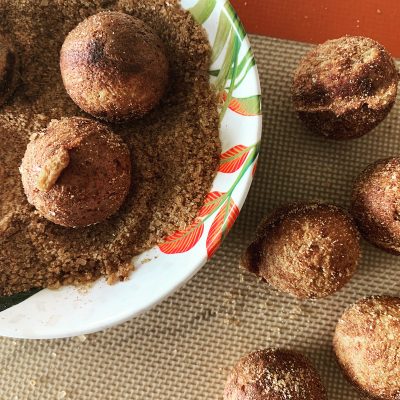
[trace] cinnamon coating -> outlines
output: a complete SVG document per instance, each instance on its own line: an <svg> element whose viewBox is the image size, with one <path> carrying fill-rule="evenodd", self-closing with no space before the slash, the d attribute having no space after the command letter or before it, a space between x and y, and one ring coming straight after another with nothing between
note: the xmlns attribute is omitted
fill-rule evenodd
<svg viewBox="0 0 400 400"><path fill-rule="evenodd" d="M290 294L301 299L325 297L337 291L349 281L355 272L360 256L359 234L350 216L337 206L315 203L290 205L277 210L259 226L257 236L244 253L241 264L246 269L254 273L280 291Z"/></svg>
<svg viewBox="0 0 400 400"><path fill-rule="evenodd" d="M81 227L100 222L113 214L120 208L130 188L131 176L131 163L129 150L124 142L106 126L95 121L84 118L73 117L52 121L44 132L29 143L20 168L24 190L28 200L43 216L54 223L68 227Z"/></svg>
<svg viewBox="0 0 400 400"><path fill-rule="evenodd" d="M95 117L112 122L122 121L141 117L152 109L158 104L166 89L168 80L168 63L163 44L157 35L142 21L132 16L123 13L106 11L96 14L83 21L69 33L61 49L60 62L61 72L65 88L74 102L82 109Z"/></svg>
<svg viewBox="0 0 400 400"><path fill-rule="evenodd" d="M326 392L318 373L308 360L300 353L291 350L271 348L250 353L241 358L229 374L224 393L224 400L327 400Z"/></svg>
<svg viewBox="0 0 400 400"><path fill-rule="evenodd" d="M374 296L361 300L347 308L337 324L333 344L338 361L349 380L361 391L373 399L380 400L398 400L400 396L400 298L385 296Z"/></svg>
<svg viewBox="0 0 400 400"><path fill-rule="evenodd" d="M379 160L367 167L360 175L355 182L352 195L352 204L351 211L356 220L360 230L364 237L373 244L389 253L400 254L400 157L393 157L385 159Z"/></svg>
<svg viewBox="0 0 400 400"><path fill-rule="evenodd" d="M302 121L312 130L329 138L341 140L360 137L370 131L384 119L392 108L396 98L399 75L393 60L390 55L382 45L371 39L359 36L346 36L341 38L327 41L311 50L301 61L294 74L292 91L294 107Z"/></svg>

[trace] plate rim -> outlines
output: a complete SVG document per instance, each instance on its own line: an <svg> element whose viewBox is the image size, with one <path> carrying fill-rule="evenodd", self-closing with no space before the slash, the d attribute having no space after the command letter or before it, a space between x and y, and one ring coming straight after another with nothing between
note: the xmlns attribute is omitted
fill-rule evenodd
<svg viewBox="0 0 400 400"><path fill-rule="evenodd" d="M91 325L83 327L76 326L68 327L61 333L57 331L46 334L36 334L32 332L28 334L23 332L10 334L11 332L4 335L1 321L3 316L2 314L8 310L14 309L19 306L23 307L24 303L46 291L50 289L44 289L18 304L11 307L0 313L0 335L16 338L33 339L50 339L77 336L102 331L123 323L135 317L140 316L165 300L186 284L210 259L205 252L204 256L193 262L188 273L184 278L169 286L169 290L141 307L132 308L125 308L126 311L102 321L100 317L98 322L93 322ZM253 173L242 176L242 181L245 186L241 192L237 202L240 209L243 205L247 197L253 178ZM209 0L220 7L219 13L223 12L223 8L227 6L233 11L233 16L231 16L229 22L236 29L232 18L236 18L241 25L239 17L229 1L225 0ZM248 72L254 81L260 94L260 103L262 97L260 81L256 62ZM255 121L254 136L258 144L261 141L263 120L261 114ZM247 34L242 27L244 35L241 39L241 43L244 43L253 57L255 57ZM254 165L256 164L259 151L258 147L255 154ZM219 249L222 241L217 246ZM186 9L188 8L181 5Z"/></svg>

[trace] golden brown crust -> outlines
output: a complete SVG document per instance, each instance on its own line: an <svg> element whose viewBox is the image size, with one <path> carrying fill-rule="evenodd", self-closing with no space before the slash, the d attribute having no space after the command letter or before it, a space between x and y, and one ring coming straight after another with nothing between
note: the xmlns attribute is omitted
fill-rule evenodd
<svg viewBox="0 0 400 400"><path fill-rule="evenodd" d="M369 241L373 244L391 253L400 254L400 157L392 157L385 159L376 161L365 169L356 180L353 190L351 211L363 235Z"/></svg>
<svg viewBox="0 0 400 400"><path fill-rule="evenodd" d="M13 46L8 39L0 35L0 106L2 106L10 97L13 93L17 85L19 78L18 58Z"/></svg>
<svg viewBox="0 0 400 400"><path fill-rule="evenodd" d="M317 372L308 360L302 354L290 350L269 348L271 349L260 350L249 354L241 358L229 374L226 384L224 394L224 400L323 400L327 399L326 393L319 376Z"/></svg>
<svg viewBox="0 0 400 400"><path fill-rule="evenodd" d="M120 121L141 117L156 106L165 92L168 80L168 63L162 42L143 21L124 13L107 11L99 13L88 18L81 23L69 33L61 49L60 60L61 73L66 90L76 104L85 111L96 117L110 121Z"/></svg>
<svg viewBox="0 0 400 400"><path fill-rule="evenodd" d="M347 309L338 322L334 336L333 345L338 361L349 380L362 392L368 395L371 399L382 400L400 400L400 298L385 296L373 296L359 301Z"/></svg>
<svg viewBox="0 0 400 400"><path fill-rule="evenodd" d="M383 46L371 39L359 36L346 36L341 38L328 41L312 50L303 58L294 74L293 87L293 99L294 107L300 117L310 129L331 138L341 140L359 137L370 131L386 117L395 102L399 77L396 67L392 58Z"/></svg>
<svg viewBox="0 0 400 400"><path fill-rule="evenodd" d="M256 239L248 248L242 257L242 266L248 270L256 274L280 291L284 292L303 299L325 297L337 291L347 283L355 272L360 256L359 234L350 216L337 206L314 203L310 204L297 204L286 206L277 210L260 225Z"/></svg>
<svg viewBox="0 0 400 400"><path fill-rule="evenodd" d="M74 117L55 120L51 122L44 133L29 143L21 167L21 172L24 189L29 202L36 207L44 217L57 224L69 227L85 226L99 222L105 219L116 212L124 201L130 187L131 167L130 153L127 147L120 137L111 132L105 125L85 118ZM64 162L56 178L48 190L44 191L37 186L43 170L60 152L68 154L68 163Z"/></svg>

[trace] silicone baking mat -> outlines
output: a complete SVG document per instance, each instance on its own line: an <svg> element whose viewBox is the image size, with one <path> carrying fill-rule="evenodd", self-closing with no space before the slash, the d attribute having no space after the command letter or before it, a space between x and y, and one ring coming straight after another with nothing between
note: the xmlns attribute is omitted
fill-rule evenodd
<svg viewBox="0 0 400 400"><path fill-rule="evenodd" d="M309 133L298 120L291 107L290 89L292 72L299 59L311 46L300 43L252 36L251 40L257 58L264 98L264 129L260 162L251 191L236 225L214 258L182 289L160 305L144 315L113 329L84 337L49 341L36 341L0 339L0 400L45 400L49 399L100 400L146 399L163 400L220 400L227 372L233 363L244 353L267 346L284 346L302 351L310 357L320 371L331 400L352 400L360 398L342 377L331 350L331 340L336 321L346 306L365 294L399 294L400 260L363 243L363 258L356 276L342 291L324 300L302 302L280 294L238 268L239 255L253 236L257 224L264 215L280 204L296 200L320 200L348 206L353 180L366 164L398 152L400 141L400 102L376 130L359 140L348 142L333 142Z"/></svg>

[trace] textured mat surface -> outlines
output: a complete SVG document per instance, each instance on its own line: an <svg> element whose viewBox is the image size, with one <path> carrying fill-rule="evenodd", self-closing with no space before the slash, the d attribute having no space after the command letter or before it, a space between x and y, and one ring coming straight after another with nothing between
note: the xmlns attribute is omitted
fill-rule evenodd
<svg viewBox="0 0 400 400"><path fill-rule="evenodd" d="M356 276L341 292L324 300L300 302L276 292L238 269L239 254L253 235L257 222L274 207L288 201L317 199L348 206L353 179L365 165L377 159L397 153L400 145L400 102L386 120L373 132L361 139L345 143L335 143L313 135L304 129L291 110L290 89L291 73L299 59L310 46L302 44L253 36L252 41L260 71L264 100L264 125L262 153L256 177L247 202L233 230L213 260L181 290L153 310L142 316L113 329L84 337L50 341L35 341L0 339L0 400L27 399L121 400L125 399L184 400L221 399L227 370L242 354L266 346L285 346L303 351L312 359L319 370L328 389L330 400L352 400L360 398L342 377L332 355L331 340L336 321L345 307L360 297L369 294L399 294L400 260L363 243L363 259Z"/></svg>

